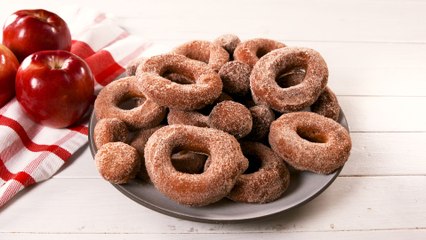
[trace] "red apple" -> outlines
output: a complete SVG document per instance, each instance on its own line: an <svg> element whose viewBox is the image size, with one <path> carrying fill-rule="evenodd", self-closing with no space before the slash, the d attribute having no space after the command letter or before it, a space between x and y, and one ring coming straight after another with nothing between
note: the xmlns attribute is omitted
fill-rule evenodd
<svg viewBox="0 0 426 240"><path fill-rule="evenodd" d="M19 62L13 53L4 45L0 44L0 108L6 104L15 94L15 78L17 70L19 66Z"/></svg>
<svg viewBox="0 0 426 240"><path fill-rule="evenodd" d="M33 10L20 10L16 12L8 17L3 28L3 44L7 46L16 56L20 62L29 55L38 51L45 50L65 50L69 51L71 47L71 35L68 27L64 20L54 13L41 9L37 9Z"/></svg>
<svg viewBox="0 0 426 240"><path fill-rule="evenodd" d="M21 64L17 72L16 79L16 97L22 108L33 121L55 128L61 128L69 126L78 121L85 113L93 100L94 90L94 80L91 71L86 62L76 55L66 51L57 50L59 51L43 51L37 52L27 57Z"/></svg>

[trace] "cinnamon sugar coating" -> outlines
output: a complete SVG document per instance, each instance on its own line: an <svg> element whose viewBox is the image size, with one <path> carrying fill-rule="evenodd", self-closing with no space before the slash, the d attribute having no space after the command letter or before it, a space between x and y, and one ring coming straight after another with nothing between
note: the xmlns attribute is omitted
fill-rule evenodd
<svg viewBox="0 0 426 240"><path fill-rule="evenodd" d="M336 121L338 121L340 113L340 107L336 96L329 87L328 88L327 86L318 98L311 106L312 113L313 112L314 112L326 117L330 118Z"/></svg>
<svg viewBox="0 0 426 240"><path fill-rule="evenodd" d="M202 113L195 111L185 111L170 109L170 110L167 116L167 120L169 125L174 124L180 124L196 126L201 127L208 127L208 116L202 114Z"/></svg>
<svg viewBox="0 0 426 240"><path fill-rule="evenodd" d="M103 145L97 152L95 156L95 162L98 170L102 177L108 181L115 184L122 184L127 183L134 178L136 174L140 167L141 163L136 149L125 143L121 142L110 142Z"/></svg>
<svg viewBox="0 0 426 240"><path fill-rule="evenodd" d="M141 64L147 59L143 57L141 58L137 58L130 61L126 67L126 75L129 76L134 76L136 72L137 67Z"/></svg>
<svg viewBox="0 0 426 240"><path fill-rule="evenodd" d="M332 119L338 121L339 116L340 112L340 107L336 96L329 87L325 87L323 91L318 98L310 107L311 111L321 115ZM286 73L280 76L277 81L278 85L282 87L289 87L294 86L302 82L305 76L305 71L302 69L296 69Z"/></svg>
<svg viewBox="0 0 426 240"><path fill-rule="evenodd" d="M233 101L233 98L231 96L224 92L222 92L220 96L212 103L208 105L201 109L197 110L199 112L203 114L204 115L208 116L211 112L214 107L219 103L225 101Z"/></svg>
<svg viewBox="0 0 426 240"><path fill-rule="evenodd" d="M190 110L199 109L211 103L218 98L222 91L222 82L218 74L205 64L196 60L192 60L184 56L175 54L165 54L152 57L146 60L143 64L138 67L136 75L139 83L140 90L150 99L162 106L166 106L170 108L181 110ZM192 80L192 84L183 84L177 83L163 77L166 74L174 73L182 75Z"/></svg>
<svg viewBox="0 0 426 240"><path fill-rule="evenodd" d="M156 131L165 125L159 125L159 126L151 128L141 130L135 135L130 143L130 145L136 149L140 157L141 163L140 168L137 174L137 177L147 182L149 181L149 177L145 166L145 160L144 151L146 143L151 135Z"/></svg>
<svg viewBox="0 0 426 240"><path fill-rule="evenodd" d="M251 67L243 62L237 61L230 61L225 64L220 68L219 72L219 76L221 77L223 84L223 90L230 94L234 94L239 96L243 96L247 94L250 90L250 79Z"/></svg>
<svg viewBox="0 0 426 240"><path fill-rule="evenodd" d="M251 142L242 142L241 146L243 153L249 161L249 171L252 165L259 165L252 168L255 168L251 172L242 174L238 179L233 189L227 197L232 200L237 202L254 203L265 203L273 201L279 198L285 192L289 185L290 179L290 174L283 160L276 155L271 149L261 143Z"/></svg>
<svg viewBox="0 0 426 240"><path fill-rule="evenodd" d="M229 194L239 176L245 171L248 166L248 162L242 152L239 144L233 136L219 130L183 125L169 125L158 130L150 137L145 147L145 162L147 170L151 180L156 188L165 195L171 199L181 204L193 206L203 206L218 201ZM178 150L187 150L207 154L211 160L211 164L207 170L200 174L190 174L177 171L171 161L171 156L173 152Z"/></svg>
<svg viewBox="0 0 426 240"><path fill-rule="evenodd" d="M271 124L269 136L269 142L273 150L290 165L299 170L305 171L309 171L321 174L327 174L331 173L344 165L349 156L351 148L351 140L348 131L338 123L329 118L310 112L293 112L284 114Z"/></svg>
<svg viewBox="0 0 426 240"><path fill-rule="evenodd" d="M326 63L319 53L312 49L304 48L299 48L287 47L272 51L261 58L256 64L252 71L250 79L251 92L256 103L260 104L264 104L281 113L301 110L313 104L326 86L328 78L328 71ZM286 72L291 71L297 68L302 68L306 71L302 82L294 86L282 88L278 84L276 79Z"/></svg>
<svg viewBox="0 0 426 240"><path fill-rule="evenodd" d="M252 117L253 123L252 129L247 138L254 141L260 141L264 139L268 136L270 125L275 119L275 116L273 112L269 107L262 105L257 105L250 108L249 109Z"/></svg>
<svg viewBox="0 0 426 240"><path fill-rule="evenodd" d="M278 42L274 40L261 38L253 39L241 42L237 47L234 52L234 59L242 62L247 64L251 67L253 67L259 59L268 53L276 49L283 48L287 46L282 43Z"/></svg>
<svg viewBox="0 0 426 240"><path fill-rule="evenodd" d="M227 51L219 45L208 41L196 40L187 42L175 48L172 52L178 54L185 56L191 59L203 62L208 64L211 68L217 72L223 64L225 64L229 59L229 55Z"/></svg>
<svg viewBox="0 0 426 240"><path fill-rule="evenodd" d="M219 45L225 49L230 55L231 56L233 55L234 51L238 45L241 41L238 36L237 36L233 34L224 34L215 39L213 42Z"/></svg>
<svg viewBox="0 0 426 240"><path fill-rule="evenodd" d="M94 130L94 136L93 136L95 144L98 149L103 145L109 142L127 142L127 137L128 139L129 132L125 123L121 120L117 118L106 118L98 120L96 124Z"/></svg>
<svg viewBox="0 0 426 240"><path fill-rule="evenodd" d="M139 90L138 84L135 77L125 77L112 82L101 90L95 101L94 109L97 120L105 118L117 118L125 122L129 128L136 129L152 127L158 125L164 118L166 114L166 108L160 106L150 99L146 99L145 94ZM120 107L120 104L130 99L137 99L137 106L130 109L124 109Z"/></svg>
<svg viewBox="0 0 426 240"><path fill-rule="evenodd" d="M196 126L201 127L209 127L208 116L216 104L220 103L220 102L233 99L226 93L222 92L222 94L212 103L202 109L194 111L183 111L174 109L170 109L170 110L167 116L167 120L169 125L174 124L180 124Z"/></svg>
<svg viewBox="0 0 426 240"><path fill-rule="evenodd" d="M229 133L233 135L237 138L241 138L249 134L252 128L253 123L251 114L249 110L243 105L239 103L232 101L223 101L216 105L211 112L209 116L209 126Z"/></svg>

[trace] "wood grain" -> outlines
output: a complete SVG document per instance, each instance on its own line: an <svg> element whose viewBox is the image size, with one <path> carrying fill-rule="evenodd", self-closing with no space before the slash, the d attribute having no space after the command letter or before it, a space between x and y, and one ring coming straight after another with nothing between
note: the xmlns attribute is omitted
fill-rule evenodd
<svg viewBox="0 0 426 240"><path fill-rule="evenodd" d="M127 240L135 240L146 239L155 240L166 239L170 240L193 239L195 238L201 240L215 239L228 240L243 239L276 240L289 239L298 240L313 239L320 240L341 239L348 240L371 239L376 239L399 240L403 239L407 236L409 236L411 240L423 240L426 233L426 230L422 229L415 230L392 230L350 231L334 231L334 230L326 232L294 232L262 233L234 233L228 234L224 233L212 234L200 234L196 233L176 234L122 234L115 234L109 235L104 233L86 234L71 234L67 233L61 234L56 233L40 234L13 233L3 234L0 233L0 238L11 240L19 240L23 239L28 240L58 240L56 239L67 240L83 239L90 240L112 240L116 239Z"/></svg>
<svg viewBox="0 0 426 240"><path fill-rule="evenodd" d="M213 0L207 1L184 0L180 1L168 0L85 1L79 0L68 2L49 0L31 1L0 1L0 22L17 9L44 8L61 14L65 8L78 5L105 12L133 34L162 46L170 47L192 39L213 39L223 33L235 33L242 39L261 37L277 39L291 46L302 46L317 49L327 61L330 72L329 85L336 93L349 123L353 145L350 158L337 180L320 196L305 206L260 221L232 224L210 224L191 222L169 217L145 208L130 200L100 178L94 166L92 157L87 147L81 149L54 178L26 189L0 210L0 239L129 239L313 239L423 239L426 234L426 165L424 149L426 145L426 36L424 14L426 10L426 2L419 0L362 0L358 1L318 0L298 1L294 0L242 1Z"/></svg>
<svg viewBox="0 0 426 240"><path fill-rule="evenodd" d="M205 1L183 0L176 4L174 0L151 1L128 0L123 3L119 1L86 1L78 0L71 3L79 4L116 15L119 22L131 31L155 40L174 39L211 39L222 33L235 33L244 38L263 36L277 39L318 41L371 42L393 42L426 43L426 34L424 27L424 17L422 9L426 9L426 1L342 1L334 0L318 1L272 0L268 1L256 0L249 3L238 1L216 0ZM63 7L63 3L52 0L30 2L23 0L14 0L13 5L3 1L0 5L2 19L5 14L23 8L43 7L59 13Z"/></svg>
<svg viewBox="0 0 426 240"><path fill-rule="evenodd" d="M52 179L27 190L1 210L0 225L0 232L41 233L59 233L63 232L84 233L114 233L173 234L204 233L208 234L229 233L260 233L330 231L357 231L365 229L384 230L410 230L426 228L426 194L412 194L422 192L426 182L426 176L405 176L403 177L340 177L320 196L302 207L259 221L231 224L213 224L199 223L177 219L159 214L144 207L132 201L117 191L108 183L100 179Z"/></svg>

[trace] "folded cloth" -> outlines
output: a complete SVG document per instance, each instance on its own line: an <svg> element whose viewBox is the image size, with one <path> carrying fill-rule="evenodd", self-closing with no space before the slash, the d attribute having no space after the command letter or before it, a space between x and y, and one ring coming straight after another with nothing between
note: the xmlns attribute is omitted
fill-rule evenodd
<svg viewBox="0 0 426 240"><path fill-rule="evenodd" d="M21 109L16 99L12 100L0 109L0 207L3 205L21 190L30 185L47 179L53 176L64 163L80 148L88 142L88 132L87 121L81 124L64 129L56 129L43 126L34 122L27 117ZM71 51L86 60L95 77L95 91L99 90L124 72L126 64L131 60L141 55L151 44L131 35L124 29L117 25L115 21L105 14L84 8L67 8L64 12L58 13L69 25L73 38L73 42Z"/></svg>

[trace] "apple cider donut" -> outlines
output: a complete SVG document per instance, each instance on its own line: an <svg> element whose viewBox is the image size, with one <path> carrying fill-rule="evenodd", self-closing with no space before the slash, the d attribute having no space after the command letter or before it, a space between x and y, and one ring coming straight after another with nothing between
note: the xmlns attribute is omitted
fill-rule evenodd
<svg viewBox="0 0 426 240"><path fill-rule="evenodd" d="M229 133L237 138L241 138L249 134L252 129L253 122L252 121L252 117L250 111L243 105L239 103L232 101L223 101L216 105L211 112L209 116L209 126Z"/></svg>
<svg viewBox="0 0 426 240"><path fill-rule="evenodd" d="M230 61L225 64L220 68L219 72L219 76L221 77L223 84L223 90L228 93L233 95L242 96L246 95L250 90L250 79L251 67L243 62L237 61Z"/></svg>
<svg viewBox="0 0 426 240"><path fill-rule="evenodd" d="M108 181L115 184L122 184L127 183L136 176L141 164L139 156L136 149L125 143L121 142L110 142L101 146L98 150L95 156L95 162L98 170L102 177Z"/></svg>
<svg viewBox="0 0 426 240"><path fill-rule="evenodd" d="M166 108L160 106L153 101L145 97L145 94L138 89L136 78L132 76L133 77L126 77L112 82L101 90L95 101L94 109L97 120L105 118L117 118L125 122L128 127L135 129L153 127L159 124L164 118L166 114ZM123 109L119 105L131 99L137 99L137 106L130 109Z"/></svg>
<svg viewBox="0 0 426 240"><path fill-rule="evenodd" d="M196 40L187 42L175 48L172 52L178 54L186 56L188 58L206 63L214 70L217 72L223 64L229 61L229 55L227 51L219 45L208 41Z"/></svg>
<svg viewBox="0 0 426 240"><path fill-rule="evenodd" d="M271 149L261 143L251 142L242 142L241 146L243 153L249 161L249 166L245 173L240 176L231 192L227 197L232 200L237 202L254 203L265 203L273 201L279 198L285 192L289 185L290 179L290 174L283 160L276 155Z"/></svg>
<svg viewBox="0 0 426 240"><path fill-rule="evenodd" d="M324 91L320 95L316 101L309 107L311 111L332 119L338 121L339 116L340 112L340 107L336 96L329 87L325 87ZM295 69L295 70L284 74L280 76L277 82L280 87L289 87L294 86L302 82L305 76L305 71L301 69Z"/></svg>
<svg viewBox="0 0 426 240"><path fill-rule="evenodd" d="M143 64L138 67L136 75L139 82L139 87L146 96L160 105L180 110L190 110L199 109L211 103L220 96L222 89L222 82L218 74L210 68L204 63L190 59L184 56L175 54L165 54L152 57L146 60ZM173 73L182 75L192 80L192 84L181 84L172 81L162 76Z"/></svg>
<svg viewBox="0 0 426 240"><path fill-rule="evenodd" d="M105 118L99 120L96 124L94 130L94 136L93 136L96 147L98 149L103 145L109 142L127 142L127 137L128 139L129 132L125 123L121 120L117 118Z"/></svg>
<svg viewBox="0 0 426 240"><path fill-rule="evenodd" d="M328 87L327 86L318 98L311 106L311 111L332 119L336 121L338 121L340 113L340 108L336 95L331 91L332 90Z"/></svg>
<svg viewBox="0 0 426 240"><path fill-rule="evenodd" d="M224 34L215 39L213 42L223 47L230 55L231 56L233 55L234 51L238 45L241 41L238 36L237 36L233 34Z"/></svg>
<svg viewBox="0 0 426 240"><path fill-rule="evenodd" d="M189 173L199 173L203 171L205 161L207 156L193 152L187 151L181 151L172 155L172 163L175 168L179 171ZM145 146L150 136L156 131L165 125L161 125L153 128L140 130L137 134L133 139L130 144L133 147L138 151L141 161L141 165L137 175L139 178L147 182L149 181L149 177L145 165L145 159L144 152Z"/></svg>
<svg viewBox="0 0 426 240"><path fill-rule="evenodd" d="M168 124L179 124L196 126L201 127L209 127L208 116L216 104L228 100L233 100L228 94L222 92L222 94L211 104L207 106L202 109L194 111L184 111L172 109L171 108L167 116Z"/></svg>
<svg viewBox="0 0 426 240"><path fill-rule="evenodd" d="M183 125L170 125L157 130L149 139L145 147L145 162L148 174L155 187L161 192L169 198L181 204L193 206L203 206L218 201L229 194L239 176L245 171L248 166L248 162L241 150L239 143L233 136L221 131L215 129L198 127ZM197 174L190 174L177 171L171 161L171 154L177 150L186 150L208 154L211 164L203 173Z"/></svg>
<svg viewBox="0 0 426 240"><path fill-rule="evenodd" d="M259 59L268 53L276 49L282 48L286 47L286 45L277 41L268 39L260 38L248 40L240 43L235 50L233 55L234 59L242 62L247 64L251 67L253 67Z"/></svg>
<svg viewBox="0 0 426 240"><path fill-rule="evenodd" d="M319 53L312 49L304 48L299 48L287 47L272 51L259 60L253 69L250 79L251 92L256 103L260 104L264 104L281 113L293 111L298 111L313 104L326 86L328 78L328 71L326 63ZM305 70L305 75L300 84L286 88L281 88L275 80L283 74L296 68L301 68Z"/></svg>
<svg viewBox="0 0 426 240"><path fill-rule="evenodd" d="M270 146L279 156L296 169L304 171L304 170L322 174L328 174L343 166L348 159L351 148L351 140L348 131L338 123L329 118L310 112L293 112L284 114L272 123L270 128L269 139Z"/></svg>

